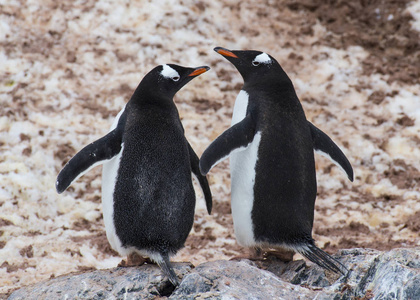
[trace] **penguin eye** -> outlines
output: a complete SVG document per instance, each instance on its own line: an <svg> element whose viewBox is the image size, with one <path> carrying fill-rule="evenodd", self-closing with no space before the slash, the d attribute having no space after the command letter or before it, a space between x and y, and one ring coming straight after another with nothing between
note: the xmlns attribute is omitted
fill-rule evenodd
<svg viewBox="0 0 420 300"><path fill-rule="evenodd" d="M254 60L253 62L252 60L252 65L255 66L261 65L260 64L260 62Z"/></svg>
<svg viewBox="0 0 420 300"><path fill-rule="evenodd" d="M177 81L181 78L178 76L174 76L176 77L172 77L173 82L174 81Z"/></svg>

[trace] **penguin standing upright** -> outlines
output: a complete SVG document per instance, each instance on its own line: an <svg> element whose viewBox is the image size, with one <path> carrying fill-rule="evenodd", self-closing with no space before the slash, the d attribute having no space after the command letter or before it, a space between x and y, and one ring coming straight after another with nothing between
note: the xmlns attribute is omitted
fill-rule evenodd
<svg viewBox="0 0 420 300"><path fill-rule="evenodd" d="M184 136L184 130L173 98L177 91L195 77L207 71L210 67L187 68L171 64L154 67L141 81L130 100L116 118L108 134L85 147L72 158L58 175L56 183L57 192L61 193L75 180L95 166L103 163L102 184L102 193L103 213L107 237L111 247L122 255L130 255L134 253L148 257L159 265L174 286L180 284L168 258L182 248L193 224L195 204L195 195L191 174L196 176L203 191L208 212L211 212L212 198L206 177L200 174L198 157Z"/></svg>
<svg viewBox="0 0 420 300"><path fill-rule="evenodd" d="M347 269L339 262L316 246L312 237L315 198L317 192L314 155L314 150L322 153L330 158L347 173L348 178L353 182L353 170L348 160L335 143L324 133L307 120L291 81L276 60L268 54L258 51L232 51L217 46L214 50L222 55L234 65L243 77L245 83L235 102L231 127L220 135L204 152L200 160L200 170L203 175L207 174L215 164L230 156L232 211L236 239L241 246L254 248L259 252L266 249L296 251L310 260L327 269L344 274Z"/></svg>

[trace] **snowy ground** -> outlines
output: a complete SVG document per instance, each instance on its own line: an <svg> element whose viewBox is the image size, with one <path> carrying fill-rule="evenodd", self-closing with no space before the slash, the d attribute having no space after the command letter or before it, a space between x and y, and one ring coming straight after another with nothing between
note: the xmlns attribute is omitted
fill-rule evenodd
<svg viewBox="0 0 420 300"><path fill-rule="evenodd" d="M277 58L294 83L308 119L332 137L347 155L355 170L355 181L351 184L337 167L317 155L318 195L314 231L317 245L332 253L340 248L369 247L383 250L398 247L420 247L420 44L420 0L385 4L381 1L371 1L364 6L358 2L337 1L333 6L327 6L321 1L262 1L255 3L233 0L203 2L179 1L74 1L68 2L7 0L0 4L0 292L5 294L15 288L70 272L117 266L121 258L109 248L104 232L100 200L101 166L94 169L60 196L54 191L55 178L64 163L85 145L107 133L114 117L128 99L145 73L158 64L173 63L189 66L208 65L213 69L194 80L176 95L176 100L189 142L200 156L211 141L229 126L234 100L243 82L234 67L212 50L216 45L228 48L262 50ZM201 194L197 199L196 222L185 247L173 260L199 263L210 260L228 259L245 251L235 243L230 212L230 183L228 163L224 162L211 171L209 178L214 198L214 213L208 217Z"/></svg>

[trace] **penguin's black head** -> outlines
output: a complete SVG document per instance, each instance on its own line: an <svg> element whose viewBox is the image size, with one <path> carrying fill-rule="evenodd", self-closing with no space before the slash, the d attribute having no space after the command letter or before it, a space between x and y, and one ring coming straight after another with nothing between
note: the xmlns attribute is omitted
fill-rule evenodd
<svg viewBox="0 0 420 300"><path fill-rule="evenodd" d="M223 56L235 66L242 76L245 82L246 83L255 80L261 81L262 79L267 80L271 78L278 80L285 80L290 81L290 80L277 61L271 56L264 52L252 50L229 50L221 47L217 47L213 49Z"/></svg>
<svg viewBox="0 0 420 300"><path fill-rule="evenodd" d="M195 68L188 68L173 64L164 64L156 67L147 74L143 79L139 86L140 89L144 91L145 88L149 89L149 92L153 93L165 98L169 97L171 98L185 85L194 78L205 72L209 70L210 68L206 66L203 66Z"/></svg>
<svg viewBox="0 0 420 300"><path fill-rule="evenodd" d="M173 64L166 64L158 67L158 80L157 87L167 95L173 97L180 89L194 78L208 71L210 68L206 66L203 66L195 68L188 68Z"/></svg>

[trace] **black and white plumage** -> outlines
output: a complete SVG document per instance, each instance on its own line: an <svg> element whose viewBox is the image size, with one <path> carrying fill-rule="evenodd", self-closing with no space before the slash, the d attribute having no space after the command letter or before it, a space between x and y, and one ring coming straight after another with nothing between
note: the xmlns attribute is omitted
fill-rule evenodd
<svg viewBox="0 0 420 300"><path fill-rule="evenodd" d="M192 173L196 176L203 191L208 212L212 210L212 198L206 177L200 174L198 157L184 136L184 130L173 98L177 91L195 77L207 71L209 67L188 68L170 64L156 67L145 76L124 108L117 116L108 134L85 147L72 158L58 175L56 183L57 192L61 193L75 180L97 165L103 164L102 183L102 193L103 213L107 237L111 247L122 255L138 254L149 257L159 265L175 286L179 282L169 260L183 245L193 225L195 204L195 194L192 182Z"/></svg>
<svg viewBox="0 0 420 300"><path fill-rule="evenodd" d="M234 108L231 127L220 135L204 152L200 160L200 168L203 175L208 173L215 164L230 156L232 211L236 239L240 245L253 248L294 250L310 260L327 269L343 273L347 270L342 264L316 246L312 237L315 199L317 191L314 156L314 150L330 158L345 171L349 179L353 182L353 170L347 158L335 143L324 133L308 121L290 79L273 57L261 51L232 51L219 47L214 50L222 55L236 67L244 79L244 85L237 97Z"/></svg>

